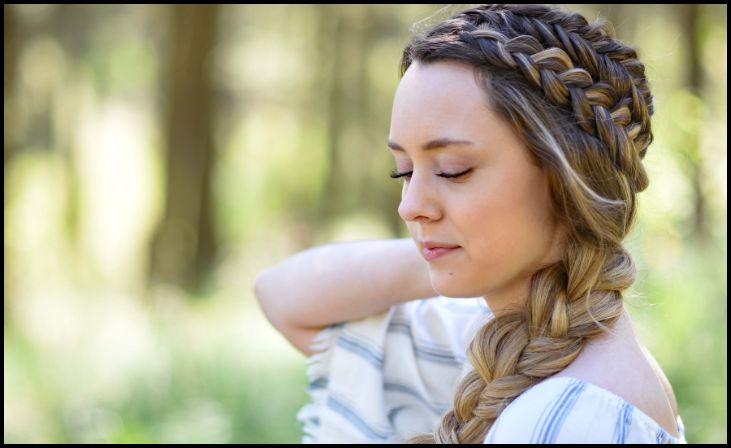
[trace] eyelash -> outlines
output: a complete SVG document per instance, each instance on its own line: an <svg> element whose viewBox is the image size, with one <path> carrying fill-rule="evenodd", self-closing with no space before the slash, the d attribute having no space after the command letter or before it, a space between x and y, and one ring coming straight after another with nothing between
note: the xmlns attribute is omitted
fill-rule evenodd
<svg viewBox="0 0 731 448"><path fill-rule="evenodd" d="M463 176L467 174L473 170L469 169L457 174L443 173L437 175L445 178L458 178ZM406 176L410 178L413 172L413 171L406 172L400 173L394 170L390 173L390 177L395 179Z"/></svg>

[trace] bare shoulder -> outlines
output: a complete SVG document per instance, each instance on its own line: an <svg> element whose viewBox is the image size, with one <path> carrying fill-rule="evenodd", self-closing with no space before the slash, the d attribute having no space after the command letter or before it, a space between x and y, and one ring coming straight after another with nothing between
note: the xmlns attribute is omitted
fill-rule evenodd
<svg viewBox="0 0 731 448"><path fill-rule="evenodd" d="M619 337L603 337L588 344L574 362L552 377L574 377L603 388L619 396L646 414L673 436L677 437L677 403L670 382L654 358L637 337L629 316L626 312L615 328Z"/></svg>

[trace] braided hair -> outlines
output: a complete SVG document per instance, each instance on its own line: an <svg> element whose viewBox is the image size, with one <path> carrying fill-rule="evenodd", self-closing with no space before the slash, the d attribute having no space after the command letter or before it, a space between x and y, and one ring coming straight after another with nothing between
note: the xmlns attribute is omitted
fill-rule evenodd
<svg viewBox="0 0 731 448"><path fill-rule="evenodd" d="M652 140L650 117L653 113L653 98L635 49L615 39L612 24L602 19L590 25L582 15L543 5L482 5L456 14L414 37L404 50L400 67L401 77L415 60L424 65L441 61L458 61L472 66L494 112L509 123L528 148L533 161L545 170L549 184L552 210L558 221L566 225L567 235L561 259L532 273L527 299L520 308L507 310L485 324L471 341L467 354L474 369L459 382L451 409L444 414L435 433L413 436L410 443L481 443L501 412L525 390L568 367L589 341L610 331L623 312L623 294L635 281L636 267L622 242L632 228L636 212L636 194L649 186L642 160Z"/></svg>

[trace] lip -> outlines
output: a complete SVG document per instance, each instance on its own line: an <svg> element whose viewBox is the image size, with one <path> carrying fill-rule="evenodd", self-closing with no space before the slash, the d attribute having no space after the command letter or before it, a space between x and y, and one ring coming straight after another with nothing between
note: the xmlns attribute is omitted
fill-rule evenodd
<svg viewBox="0 0 731 448"><path fill-rule="evenodd" d="M422 250L422 254L425 259L430 262L438 258L449 254L455 252L460 249L460 247L450 248L445 248L437 247L432 249L424 248Z"/></svg>
<svg viewBox="0 0 731 448"><path fill-rule="evenodd" d="M448 249L461 247L459 246L454 244L438 242L426 240L422 241L421 242L422 247L429 249L440 248L448 248Z"/></svg>
<svg viewBox="0 0 731 448"><path fill-rule="evenodd" d="M423 257L429 262L441 257L447 255L456 251L462 247L455 245L447 243L434 242L430 241L423 241L422 244L422 248L421 252Z"/></svg>

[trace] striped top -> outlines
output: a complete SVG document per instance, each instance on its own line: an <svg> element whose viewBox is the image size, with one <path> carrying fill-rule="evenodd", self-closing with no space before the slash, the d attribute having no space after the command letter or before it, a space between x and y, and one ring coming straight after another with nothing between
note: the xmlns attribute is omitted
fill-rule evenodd
<svg viewBox="0 0 731 448"><path fill-rule="evenodd" d="M457 298L437 297L398 304L381 314L328 327L318 334L311 347L316 353L308 359L307 373L311 400L296 415L304 430L303 443L400 443L417 434L434 431L443 413L451 408L458 383L472 368L466 356L467 347L479 328L493 316L482 298ZM686 443L682 420L678 417L678 439L672 436L647 415L620 397L605 389L575 378L555 377L541 382L523 392L503 411L486 436L484 443Z"/></svg>

